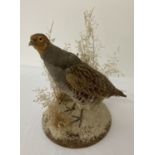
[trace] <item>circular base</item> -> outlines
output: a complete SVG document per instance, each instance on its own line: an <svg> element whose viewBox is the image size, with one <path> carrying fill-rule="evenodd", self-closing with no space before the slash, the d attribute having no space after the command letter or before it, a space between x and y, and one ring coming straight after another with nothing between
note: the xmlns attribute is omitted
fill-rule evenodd
<svg viewBox="0 0 155 155"><path fill-rule="evenodd" d="M108 132L110 128L111 124L111 118L110 114L108 110L104 104L100 104L89 110L84 110L82 125L79 128L78 122L70 123L74 121L72 121L72 117L74 113L79 112L78 108L74 110L75 112L68 113L64 112L63 105L53 105L49 107L48 108L44 113L42 119L42 123L43 129L48 138L54 142L55 143L65 147L74 148L80 148L89 146L94 144L101 140Z"/></svg>
<svg viewBox="0 0 155 155"><path fill-rule="evenodd" d="M65 147L74 148L78 148L87 147L97 143L98 142L104 138L108 132L110 128L111 124L110 122L108 127L107 125L107 129L105 133L103 133L94 139L90 140L89 142L85 142L78 140L65 140L55 139L53 135L51 134L50 130L48 130L44 128L43 128L46 135L50 140L59 145Z"/></svg>

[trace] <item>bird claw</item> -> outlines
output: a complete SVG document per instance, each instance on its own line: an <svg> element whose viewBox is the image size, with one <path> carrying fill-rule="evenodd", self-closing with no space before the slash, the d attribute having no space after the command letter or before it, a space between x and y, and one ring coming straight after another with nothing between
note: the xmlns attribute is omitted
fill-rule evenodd
<svg viewBox="0 0 155 155"><path fill-rule="evenodd" d="M75 110L76 103L74 103L72 107L66 107L66 110L63 112L73 112L71 111Z"/></svg>
<svg viewBox="0 0 155 155"><path fill-rule="evenodd" d="M80 116L77 116L73 115L71 116L75 118L76 119L71 122L72 124L78 122L79 120L79 127L81 127L83 115L83 109L81 109Z"/></svg>

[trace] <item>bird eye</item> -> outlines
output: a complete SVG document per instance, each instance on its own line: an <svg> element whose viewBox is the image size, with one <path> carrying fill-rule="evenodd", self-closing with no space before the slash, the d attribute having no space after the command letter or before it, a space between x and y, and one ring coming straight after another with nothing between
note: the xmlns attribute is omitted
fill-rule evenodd
<svg viewBox="0 0 155 155"><path fill-rule="evenodd" d="M40 36L39 41L42 41L44 39L41 37Z"/></svg>

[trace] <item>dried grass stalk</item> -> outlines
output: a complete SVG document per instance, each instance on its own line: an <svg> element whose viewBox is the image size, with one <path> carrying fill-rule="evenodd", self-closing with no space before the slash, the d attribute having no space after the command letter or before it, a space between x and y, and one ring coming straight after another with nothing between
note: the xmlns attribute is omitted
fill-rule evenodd
<svg viewBox="0 0 155 155"><path fill-rule="evenodd" d="M114 74L118 76L123 76L123 75L120 71L118 65L119 62L117 56L118 51L119 53L119 48L115 53L114 51L114 56L110 57L103 67L100 66L97 59L97 51L103 50L102 49L102 47L96 33L96 30L98 25L95 20L95 18L93 14L94 9L90 9L92 10L87 10L83 13L84 17L84 21L85 31L80 34L80 39L76 40L77 48L77 56L79 56L81 60L85 62L95 69L102 71L105 75L109 76ZM48 106L52 103L62 104L61 103L62 101L71 100L71 98L65 94L57 87L53 81L53 80L46 69L45 70L45 74L47 77L50 84L50 89L37 89L36 91L37 93L35 102L37 102L41 103L44 107ZM47 35L51 42L55 42L55 38L53 38L52 34L54 23L53 21L51 25L51 26L47 34ZM70 44L65 44L64 50L70 51Z"/></svg>

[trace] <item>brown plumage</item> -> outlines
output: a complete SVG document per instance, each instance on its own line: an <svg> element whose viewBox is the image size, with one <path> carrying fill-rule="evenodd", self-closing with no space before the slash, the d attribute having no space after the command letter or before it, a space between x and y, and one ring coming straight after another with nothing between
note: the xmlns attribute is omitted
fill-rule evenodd
<svg viewBox="0 0 155 155"><path fill-rule="evenodd" d="M98 71L94 69L87 64L81 61L77 56L73 54L63 50L55 46L51 43L50 42L46 36L42 34L36 34L31 36L30 44L34 46L34 47L39 53L44 62L44 63L54 80L63 92L70 96L72 99L78 103L82 104L93 103L101 101L102 99L107 98L113 96L119 96L126 97L126 96L123 92L119 90L111 83L107 77Z"/></svg>
<svg viewBox="0 0 155 155"><path fill-rule="evenodd" d="M108 79L106 76L95 70L86 64L85 63L81 63L77 65L75 65L67 70L66 73L66 79L69 87L71 91L73 91L76 97L78 98L84 103L86 99L89 102L95 102L95 100L106 98L113 96L119 96L126 97L126 95L121 91L116 88L115 87Z"/></svg>

